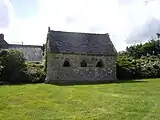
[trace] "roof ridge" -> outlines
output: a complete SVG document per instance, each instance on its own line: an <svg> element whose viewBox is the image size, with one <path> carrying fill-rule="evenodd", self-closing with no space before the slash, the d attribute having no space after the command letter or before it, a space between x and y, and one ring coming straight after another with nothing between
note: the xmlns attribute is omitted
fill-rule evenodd
<svg viewBox="0 0 160 120"><path fill-rule="evenodd" d="M57 30L51 30L48 32L58 32L65 33L78 34L82 34L95 35L110 35L107 33L95 33L83 32L71 31Z"/></svg>

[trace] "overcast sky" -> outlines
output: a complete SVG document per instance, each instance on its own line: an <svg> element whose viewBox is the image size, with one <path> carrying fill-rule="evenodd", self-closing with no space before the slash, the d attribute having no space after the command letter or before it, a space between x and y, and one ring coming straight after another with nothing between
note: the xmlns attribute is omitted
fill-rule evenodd
<svg viewBox="0 0 160 120"><path fill-rule="evenodd" d="M109 33L112 41L118 51L123 50L129 45L138 42L143 42L155 36L157 32L160 32L160 10L159 8L160 4L160 0L0 0L0 33L4 33L6 41L10 43L15 43L22 42L22 40L24 44L35 44L39 45L44 43L46 39L47 27L50 26L54 30L72 31L81 32L106 33Z"/></svg>

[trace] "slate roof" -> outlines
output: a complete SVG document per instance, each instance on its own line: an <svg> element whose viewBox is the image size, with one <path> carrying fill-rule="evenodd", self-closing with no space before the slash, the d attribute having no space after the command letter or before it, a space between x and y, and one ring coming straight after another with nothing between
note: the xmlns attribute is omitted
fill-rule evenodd
<svg viewBox="0 0 160 120"><path fill-rule="evenodd" d="M28 45L14 44L8 44L4 39L4 35L2 34L0 34L0 49L14 48L16 47L16 48L21 47L25 48L23 47L36 48L43 48L43 46L37 45Z"/></svg>
<svg viewBox="0 0 160 120"><path fill-rule="evenodd" d="M84 53L96 55L116 55L116 51L113 44L112 43L110 39L108 34L100 34L86 33L72 32L58 31L50 30L49 29L47 38L48 42L48 50L49 52L60 53Z"/></svg>
<svg viewBox="0 0 160 120"><path fill-rule="evenodd" d="M14 48L15 47L19 48L18 47L22 48L20 47L26 48L24 47L28 48L26 47L33 48L42 48L44 46L36 45L27 45L15 44L9 44L10 49L12 46Z"/></svg>

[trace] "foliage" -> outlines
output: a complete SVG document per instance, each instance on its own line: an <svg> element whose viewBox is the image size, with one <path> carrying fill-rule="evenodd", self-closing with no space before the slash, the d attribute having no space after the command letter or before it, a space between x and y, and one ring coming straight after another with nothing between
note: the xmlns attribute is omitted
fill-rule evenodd
<svg viewBox="0 0 160 120"><path fill-rule="evenodd" d="M136 57L134 58L139 58L143 56L152 55L159 55L160 53L160 39L156 40L157 39L154 39L150 40L147 42L143 44L139 44L131 46L126 48L126 53L127 53L131 56Z"/></svg>
<svg viewBox="0 0 160 120"><path fill-rule="evenodd" d="M146 78L155 78L160 77L160 39L152 39L147 42L143 44L132 45L132 46L126 48L126 51L120 52L118 53L117 62L117 77L120 79L129 79Z"/></svg>
<svg viewBox="0 0 160 120"><path fill-rule="evenodd" d="M39 64L33 63L27 63L27 71L28 69L27 73L31 82L34 83L43 83L45 79L46 75L43 69L44 69L44 67L40 62Z"/></svg>
<svg viewBox="0 0 160 120"><path fill-rule="evenodd" d="M0 53L0 64L1 68L0 81L6 81L14 83L21 82L26 82L26 76L25 72L27 71L25 63L25 59L22 52L15 50L1 50ZM21 79L22 78L24 79Z"/></svg>
<svg viewBox="0 0 160 120"><path fill-rule="evenodd" d="M13 50L3 50L1 51L0 52L0 81L14 83L37 83L44 82L45 78L45 74L43 70L43 65L40 65L42 64L38 62L30 63L26 63L25 58L22 52L21 51Z"/></svg>
<svg viewBox="0 0 160 120"><path fill-rule="evenodd" d="M119 53L118 57L117 58L117 78L120 79L132 79L149 78L156 78L160 77L160 58L156 56L143 56L140 58L134 58L134 56L130 56L125 54Z"/></svg>

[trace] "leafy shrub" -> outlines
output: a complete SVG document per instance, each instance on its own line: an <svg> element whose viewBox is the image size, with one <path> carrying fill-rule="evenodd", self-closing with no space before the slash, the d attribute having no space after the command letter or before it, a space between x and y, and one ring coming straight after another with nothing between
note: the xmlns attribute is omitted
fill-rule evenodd
<svg viewBox="0 0 160 120"><path fill-rule="evenodd" d="M27 73L31 82L34 83L43 83L46 77L46 75L43 69L45 67L41 64L31 63L27 63L27 69L28 69Z"/></svg>
<svg viewBox="0 0 160 120"><path fill-rule="evenodd" d="M132 57L130 56L120 54L119 56L118 54L117 63L117 78L120 79L132 79L149 78L156 78L160 77L160 58L159 60L158 56L153 56L147 57L143 56L142 58L138 58L136 59ZM131 57L132 58L132 62L131 59Z"/></svg>
<svg viewBox="0 0 160 120"><path fill-rule="evenodd" d="M0 53L0 64L1 68L0 81L7 81L12 83L27 82L27 77L25 73L27 71L25 63L25 58L22 52L15 50L1 50Z"/></svg>

